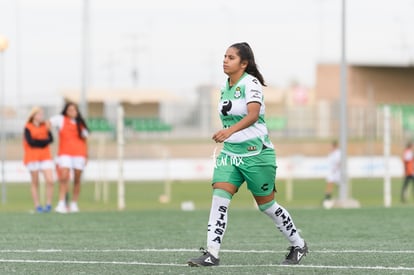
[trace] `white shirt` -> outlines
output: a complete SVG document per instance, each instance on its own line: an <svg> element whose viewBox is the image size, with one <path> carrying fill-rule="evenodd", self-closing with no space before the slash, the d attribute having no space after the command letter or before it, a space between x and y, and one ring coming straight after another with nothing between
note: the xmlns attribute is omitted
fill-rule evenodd
<svg viewBox="0 0 414 275"><path fill-rule="evenodd" d="M341 153L339 149L337 148L332 151L328 156L327 160L328 164L328 174L325 181L340 184L341 171L340 169L341 157Z"/></svg>
<svg viewBox="0 0 414 275"><path fill-rule="evenodd" d="M332 173L339 173L340 171L341 153L339 149L337 148L331 152L328 156L328 160L329 172Z"/></svg>

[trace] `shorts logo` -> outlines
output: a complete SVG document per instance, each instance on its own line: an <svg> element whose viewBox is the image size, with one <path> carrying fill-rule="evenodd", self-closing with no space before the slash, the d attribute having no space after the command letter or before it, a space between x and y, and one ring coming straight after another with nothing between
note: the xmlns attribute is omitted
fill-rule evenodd
<svg viewBox="0 0 414 275"><path fill-rule="evenodd" d="M269 189L268 185L269 187L269 185L270 184L266 183L262 185L261 188L263 191L268 191Z"/></svg>

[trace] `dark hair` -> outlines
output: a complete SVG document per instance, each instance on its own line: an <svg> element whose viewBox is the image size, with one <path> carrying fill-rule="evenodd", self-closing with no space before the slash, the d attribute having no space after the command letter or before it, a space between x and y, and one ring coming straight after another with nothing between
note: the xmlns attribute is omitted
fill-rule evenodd
<svg viewBox="0 0 414 275"><path fill-rule="evenodd" d="M247 61L247 66L245 71L258 79L262 86L266 86L264 79L262 75L259 71L256 64L253 52L251 48L248 43L244 42L240 42L242 43L236 43L230 46L230 47L234 48L238 50L238 54L242 62L243 61Z"/></svg>
<svg viewBox="0 0 414 275"><path fill-rule="evenodd" d="M63 116L67 116L67 110L70 106L74 106L75 107L77 111L77 115L75 119L77 126L78 134L79 138L83 139L82 134L82 126L88 130L89 132L89 128L88 128L86 123L80 112L78 107L77 104L76 104L72 102L66 102L66 103L61 113Z"/></svg>

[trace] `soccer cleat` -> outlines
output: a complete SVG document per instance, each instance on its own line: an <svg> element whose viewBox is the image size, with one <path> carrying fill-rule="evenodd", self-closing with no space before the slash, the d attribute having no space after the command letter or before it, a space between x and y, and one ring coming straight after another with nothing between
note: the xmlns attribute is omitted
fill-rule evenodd
<svg viewBox="0 0 414 275"><path fill-rule="evenodd" d="M197 258L193 258L187 261L187 264L192 267L209 266L218 266L219 264L219 259L210 254L208 251L202 248L200 248L200 251L204 254Z"/></svg>
<svg viewBox="0 0 414 275"><path fill-rule="evenodd" d="M292 246L288 248L289 252L285 257L285 259L282 263L282 264L287 265L294 265L299 264L299 263L303 257L303 256L307 255L308 251L308 248L306 243L305 241L303 249L297 246Z"/></svg>
<svg viewBox="0 0 414 275"><path fill-rule="evenodd" d="M64 214L68 212L67 208L65 204L58 203L57 207L55 208L55 212L59 213Z"/></svg>
<svg viewBox="0 0 414 275"><path fill-rule="evenodd" d="M36 213L43 213L43 209L42 206L37 206L36 209Z"/></svg>
<svg viewBox="0 0 414 275"><path fill-rule="evenodd" d="M43 210L43 212L48 213L52 210L52 206L49 204L45 206Z"/></svg>
<svg viewBox="0 0 414 275"><path fill-rule="evenodd" d="M76 213L80 211L76 202L71 202L70 205L70 212L72 213Z"/></svg>

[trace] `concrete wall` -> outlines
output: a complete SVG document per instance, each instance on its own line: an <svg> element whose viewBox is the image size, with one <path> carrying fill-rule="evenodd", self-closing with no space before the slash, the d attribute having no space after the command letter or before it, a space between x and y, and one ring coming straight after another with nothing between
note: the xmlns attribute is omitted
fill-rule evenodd
<svg viewBox="0 0 414 275"><path fill-rule="evenodd" d="M161 105L158 103L148 103L138 104L122 103L123 107L124 107L125 117L133 117L148 118L159 117L160 113L159 106Z"/></svg>
<svg viewBox="0 0 414 275"><path fill-rule="evenodd" d="M91 118L99 118L104 117L104 104L101 102L90 102L92 103L88 103L88 117Z"/></svg>
<svg viewBox="0 0 414 275"><path fill-rule="evenodd" d="M347 68L348 76L348 103L354 105L360 105L364 106L372 104L381 104L385 103L394 104L414 104L414 67L388 67L350 66ZM316 99L321 100L338 101L340 96L340 64L320 64L317 69L316 84L315 88L316 92Z"/></svg>
<svg viewBox="0 0 414 275"><path fill-rule="evenodd" d="M354 66L350 68L349 86L350 92L350 96L361 102L371 100L379 104L389 103L396 104L414 104L414 68L382 67L374 67Z"/></svg>

